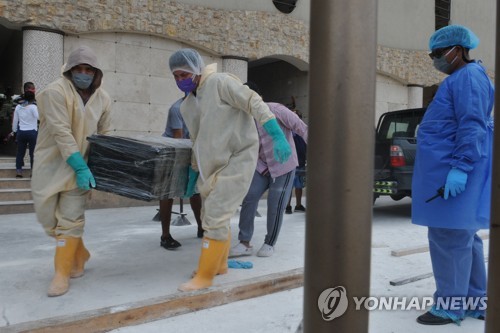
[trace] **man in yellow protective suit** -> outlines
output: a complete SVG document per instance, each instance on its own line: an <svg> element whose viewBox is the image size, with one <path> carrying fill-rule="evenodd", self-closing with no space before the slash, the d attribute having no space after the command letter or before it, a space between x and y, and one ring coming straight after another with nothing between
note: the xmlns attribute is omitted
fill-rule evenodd
<svg viewBox="0 0 500 333"><path fill-rule="evenodd" d="M291 155L291 149L274 115L258 94L247 87L236 77L229 73L216 73L216 63L205 67L202 59L198 52L192 49L182 49L173 53L169 60L170 69L176 81L178 88L188 95L181 105L181 113L190 133L193 144L193 156L186 196L192 195L196 184L202 198L202 226L205 231L198 268L195 277L178 288L182 291L195 290L211 286L215 275L227 273L227 260L230 244L230 220L242 202L249 189L257 162L259 143L255 121L258 121L272 137L275 159L283 164Z"/></svg>
<svg viewBox="0 0 500 333"><path fill-rule="evenodd" d="M58 296L67 292L69 287L69 279L84 275L84 266L90 255L82 240L85 221L84 211L86 201L90 188L95 186L95 180L86 163L86 159L89 151L89 144L86 138L94 133L105 134L110 131L111 99L101 87L103 75L94 53L88 46L81 46L70 53L61 78L53 82L37 95L40 123L37 145L35 151L35 163L31 182L32 192L37 218L48 235L56 239L55 264L55 274L48 291L48 296Z"/></svg>

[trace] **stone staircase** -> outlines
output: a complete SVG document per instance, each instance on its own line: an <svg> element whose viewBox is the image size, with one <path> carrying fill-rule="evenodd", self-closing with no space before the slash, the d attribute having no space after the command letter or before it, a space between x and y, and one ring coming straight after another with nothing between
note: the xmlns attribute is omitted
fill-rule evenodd
<svg viewBox="0 0 500 333"><path fill-rule="evenodd" d="M25 159L25 165L23 169L23 174L24 178L15 178L16 174L15 165L15 157L0 157L0 215L6 214L29 213L34 212L34 207L31 195L30 180L30 167L29 158ZM93 190L91 193L90 198L87 204L88 209L112 208L125 207L148 206L158 206L158 201L153 201L149 202L132 199L110 193Z"/></svg>
<svg viewBox="0 0 500 333"><path fill-rule="evenodd" d="M30 170L29 159L25 159L25 166L23 172L24 178L15 178L16 174L15 165L15 157L0 157L0 214L4 214L25 213L34 212L33 202L31 197L30 180Z"/></svg>

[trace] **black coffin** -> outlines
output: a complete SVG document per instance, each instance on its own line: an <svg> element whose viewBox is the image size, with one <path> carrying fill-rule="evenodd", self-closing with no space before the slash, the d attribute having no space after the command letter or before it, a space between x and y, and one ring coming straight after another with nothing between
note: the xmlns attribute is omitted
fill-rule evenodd
<svg viewBox="0 0 500 333"><path fill-rule="evenodd" d="M109 192L135 199L147 201L179 197L183 196L187 180L187 169L191 160L191 141L184 139L176 139L161 137L142 136L133 138L99 135L93 135L87 138L90 143L90 151L88 161L88 165L96 181L96 190Z"/></svg>

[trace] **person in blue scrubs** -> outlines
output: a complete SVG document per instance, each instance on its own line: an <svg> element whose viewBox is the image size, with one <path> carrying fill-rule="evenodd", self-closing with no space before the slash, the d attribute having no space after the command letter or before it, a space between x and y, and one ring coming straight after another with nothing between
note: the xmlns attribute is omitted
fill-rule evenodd
<svg viewBox="0 0 500 333"><path fill-rule="evenodd" d="M439 87L433 100L429 106L417 133L417 151L412 188L412 223L427 226L431 260L436 284L434 304L430 310L417 318L417 322L428 325L457 324L467 316L484 320L486 303L486 273L482 240L477 234L478 230L489 228L493 128L491 115L494 101L494 88L483 67L469 57L469 50L478 47L479 39L469 28L457 25L450 25L436 31L429 40L430 55L436 69L448 75ZM443 196L430 201L439 188L443 188Z"/></svg>

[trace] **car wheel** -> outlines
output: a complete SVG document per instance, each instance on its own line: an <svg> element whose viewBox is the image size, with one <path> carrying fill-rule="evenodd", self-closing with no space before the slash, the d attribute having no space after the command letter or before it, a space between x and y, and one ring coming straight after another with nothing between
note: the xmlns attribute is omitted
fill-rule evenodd
<svg viewBox="0 0 500 333"><path fill-rule="evenodd" d="M402 199L407 195L404 194L397 194L393 195L390 195L390 196L394 201L398 201Z"/></svg>

